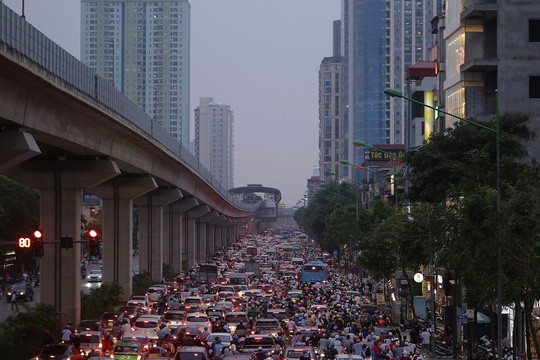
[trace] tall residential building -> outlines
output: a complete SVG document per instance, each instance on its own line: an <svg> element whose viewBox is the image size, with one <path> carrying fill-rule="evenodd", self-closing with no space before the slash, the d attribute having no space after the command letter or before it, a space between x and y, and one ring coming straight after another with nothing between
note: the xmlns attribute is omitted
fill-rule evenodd
<svg viewBox="0 0 540 360"><path fill-rule="evenodd" d="M371 146L377 144L403 144L405 127L403 122L406 105L390 99L383 92L386 87L392 87L403 90L405 83L405 70L419 60L429 60L432 45L431 20L437 14L443 0L426 0L422 1L404 0L342 0L342 43L343 89L343 131L342 158L354 164L363 164L365 148L355 148L352 144L354 140L361 140ZM366 174L362 171L351 172L349 166L342 166L342 175L355 179L364 178Z"/></svg>
<svg viewBox="0 0 540 360"><path fill-rule="evenodd" d="M390 19L389 23L390 27L389 67L390 71L389 87L406 93L411 84L407 84L406 73L408 68L419 61L431 61L431 51L434 41L431 22L442 10L442 0L426 0L422 1L410 0L390 0ZM390 129L390 144L405 144L406 127L407 102L399 98L390 97L389 101Z"/></svg>
<svg viewBox="0 0 540 360"><path fill-rule="evenodd" d="M341 70L340 41L341 22L338 20L333 23L334 33L334 52L333 57L325 57L322 61L319 72L319 160L320 178L325 181L336 178L329 173L340 174L341 137L340 130L342 127L342 119L341 102L342 98L341 83Z"/></svg>
<svg viewBox="0 0 540 360"><path fill-rule="evenodd" d="M130 99L141 107L185 146L189 146L190 86L190 5L188 0L81 0L81 60L111 82Z"/></svg>
<svg viewBox="0 0 540 360"><path fill-rule="evenodd" d="M460 117L474 117L479 120L494 118L496 113L496 99L498 94L499 113L526 113L531 120L531 128L540 134L540 2L536 0L515 1L511 0L464 0L462 1L446 1L444 38L446 47L446 77L444 84L447 111ZM537 142L530 144L529 155L540 159L540 147ZM446 125L450 125L456 120L446 115Z"/></svg>
<svg viewBox="0 0 540 360"><path fill-rule="evenodd" d="M222 185L226 189L234 188L234 114L229 105L215 103L213 97L204 97L200 99L200 106L195 109L195 155L198 159Z"/></svg>

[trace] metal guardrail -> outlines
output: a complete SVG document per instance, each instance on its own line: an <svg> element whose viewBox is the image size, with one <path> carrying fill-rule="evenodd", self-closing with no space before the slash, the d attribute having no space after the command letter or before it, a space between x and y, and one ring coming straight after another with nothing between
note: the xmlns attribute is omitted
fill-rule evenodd
<svg viewBox="0 0 540 360"><path fill-rule="evenodd" d="M0 43L4 43L11 52L22 55L30 61L38 65L63 81L74 90L98 102L113 112L132 123L175 155L197 173L219 193L231 203L242 210L251 211L259 208L261 204L248 204L240 201L220 185L211 175L210 171L203 166L182 144L155 121L138 106L117 89L108 81L99 76L96 72L70 54L39 31L4 4L0 2Z"/></svg>

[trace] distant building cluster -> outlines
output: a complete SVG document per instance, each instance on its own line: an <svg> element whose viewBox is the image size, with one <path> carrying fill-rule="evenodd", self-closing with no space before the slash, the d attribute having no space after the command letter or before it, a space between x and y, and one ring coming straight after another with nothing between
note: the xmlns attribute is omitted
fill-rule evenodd
<svg viewBox="0 0 540 360"><path fill-rule="evenodd" d="M139 1L125 0L81 0L81 60L104 78L110 81L137 105L141 107L180 142L186 149L190 149L215 178L221 182L222 187L228 189L234 186L234 163L233 159L234 143L233 129L234 119L233 113L228 105L214 103L213 98L200 98L200 106L195 111L195 130L193 146L190 148L190 4L188 0L143 0Z"/></svg>

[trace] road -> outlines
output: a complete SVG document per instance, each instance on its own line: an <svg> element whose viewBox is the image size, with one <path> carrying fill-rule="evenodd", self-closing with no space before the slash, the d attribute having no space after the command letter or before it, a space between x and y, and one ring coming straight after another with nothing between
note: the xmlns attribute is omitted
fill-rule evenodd
<svg viewBox="0 0 540 360"><path fill-rule="evenodd" d="M5 296L0 296L0 323L5 321L10 315L14 315L17 313L16 310L11 310L11 304L7 302ZM40 303L40 286L34 288L34 300L30 302L23 303L19 302L19 311L24 312L30 307L34 306L36 304ZM85 279L81 279L81 291L87 295L91 290L99 287L102 283L94 282L89 283ZM132 269L135 274L139 272L139 266L138 255L133 256L133 265ZM101 265L98 263L94 264L87 264L87 271L94 269L100 269Z"/></svg>

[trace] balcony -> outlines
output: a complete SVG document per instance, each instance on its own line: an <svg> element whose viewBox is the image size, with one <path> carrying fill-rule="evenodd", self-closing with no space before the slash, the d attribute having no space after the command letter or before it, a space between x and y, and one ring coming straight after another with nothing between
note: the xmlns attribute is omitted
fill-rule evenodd
<svg viewBox="0 0 540 360"><path fill-rule="evenodd" d="M496 70L499 62L497 58L474 58L464 62L460 67L460 72L488 72L494 70Z"/></svg>
<svg viewBox="0 0 540 360"><path fill-rule="evenodd" d="M498 8L499 10L498 0L462 0L463 9L460 15L462 21L468 20L481 19L489 19L497 16Z"/></svg>

